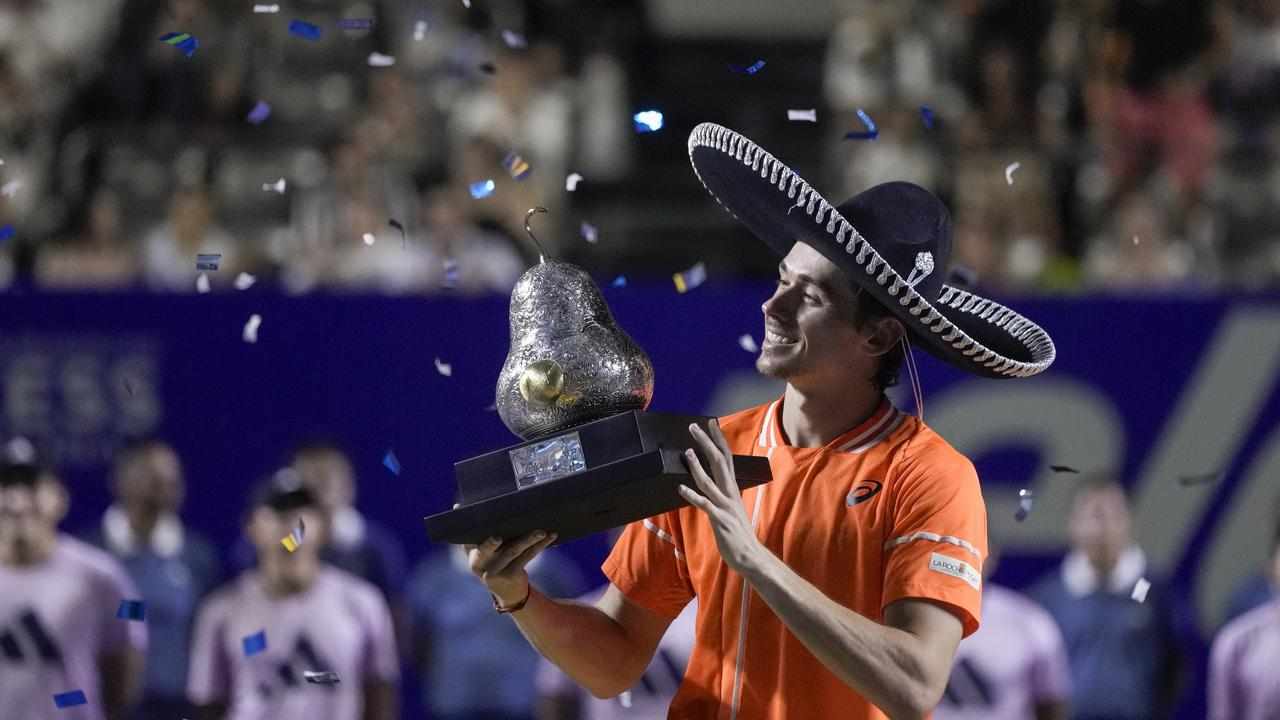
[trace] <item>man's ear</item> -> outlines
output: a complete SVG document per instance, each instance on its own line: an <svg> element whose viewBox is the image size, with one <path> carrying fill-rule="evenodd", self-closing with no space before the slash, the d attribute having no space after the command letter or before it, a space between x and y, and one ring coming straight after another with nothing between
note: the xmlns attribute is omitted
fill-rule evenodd
<svg viewBox="0 0 1280 720"><path fill-rule="evenodd" d="M869 324L872 333L864 338L869 355L877 357L881 356L894 349L905 335L905 328L898 319L891 317L882 317Z"/></svg>

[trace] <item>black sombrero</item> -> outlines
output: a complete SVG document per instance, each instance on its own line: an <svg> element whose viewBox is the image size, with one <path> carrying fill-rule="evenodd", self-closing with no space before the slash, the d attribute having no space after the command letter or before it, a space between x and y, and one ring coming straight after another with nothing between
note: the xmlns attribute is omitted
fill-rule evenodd
<svg viewBox="0 0 1280 720"><path fill-rule="evenodd" d="M873 187L835 207L784 164L746 137L714 123L702 123L692 131L688 143L691 162L700 181L719 203L780 255L785 255L796 241L805 241L845 271L854 285L872 294L902 321L914 342L942 360L973 373L993 378L1028 377L1044 371L1055 359L1055 347L1049 335L1035 323L1006 306L943 282L951 250L951 224L948 210L933 193L907 182L890 182Z"/></svg>

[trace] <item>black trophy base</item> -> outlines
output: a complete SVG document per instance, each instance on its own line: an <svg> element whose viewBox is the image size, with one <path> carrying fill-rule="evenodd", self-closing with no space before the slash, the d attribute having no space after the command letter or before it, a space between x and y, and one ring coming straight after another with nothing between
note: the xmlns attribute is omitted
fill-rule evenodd
<svg viewBox="0 0 1280 720"><path fill-rule="evenodd" d="M694 422L706 430L709 417L627 411L544 437L455 463L459 507L424 518L431 541L458 544L478 544L491 537L512 539L538 529L558 534L558 544L657 515L687 505L676 489L682 484L697 487L684 461L683 450L696 446L687 427ZM743 490L770 481L771 471L766 457L734 455L733 461L738 484ZM706 458L699 452L703 467L709 469Z"/></svg>

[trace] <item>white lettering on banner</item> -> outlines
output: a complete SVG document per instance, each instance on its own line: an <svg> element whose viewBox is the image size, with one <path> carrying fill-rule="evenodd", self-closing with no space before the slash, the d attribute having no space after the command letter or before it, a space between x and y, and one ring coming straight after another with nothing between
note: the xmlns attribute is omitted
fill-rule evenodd
<svg viewBox="0 0 1280 720"><path fill-rule="evenodd" d="M976 569L964 561L947 556L940 553L935 552L930 555L929 568L930 570L961 579L977 591L981 588L981 576Z"/></svg>

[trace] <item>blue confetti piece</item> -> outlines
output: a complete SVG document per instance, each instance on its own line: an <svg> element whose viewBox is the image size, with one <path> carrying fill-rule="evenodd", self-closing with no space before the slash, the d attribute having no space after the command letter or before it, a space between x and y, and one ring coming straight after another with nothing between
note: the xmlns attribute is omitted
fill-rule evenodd
<svg viewBox="0 0 1280 720"><path fill-rule="evenodd" d="M456 287L459 275L458 264L455 260L446 258L444 262L445 280L444 287L448 289L452 289Z"/></svg>
<svg viewBox="0 0 1280 720"><path fill-rule="evenodd" d="M122 600L118 608L116 618L125 620L145 621L145 603L141 600L127 600Z"/></svg>
<svg viewBox="0 0 1280 720"><path fill-rule="evenodd" d="M920 108L921 117L925 127L930 130L934 129L935 123L935 113L927 106L922 105Z"/></svg>
<svg viewBox="0 0 1280 720"><path fill-rule="evenodd" d="M242 638L242 644L244 655L247 657L262 653L267 647L267 640L265 630L261 630L256 633L246 636Z"/></svg>
<svg viewBox="0 0 1280 720"><path fill-rule="evenodd" d="M611 287L616 288L621 288L627 286L627 281L625 276L619 276L612 281Z"/></svg>
<svg viewBox="0 0 1280 720"><path fill-rule="evenodd" d="M401 472L401 466L393 451L389 449L386 453L383 459L383 465L391 472L398 477Z"/></svg>
<svg viewBox="0 0 1280 720"><path fill-rule="evenodd" d="M218 271L221 253L214 253L212 254L198 254L196 266L197 270Z"/></svg>
<svg viewBox="0 0 1280 720"><path fill-rule="evenodd" d="M13 237L15 233L14 225L10 224L0 226L0 242L7 240Z"/></svg>
<svg viewBox="0 0 1280 720"><path fill-rule="evenodd" d="M58 708L65 708L83 705L87 705L87 699L83 691L78 689L53 695L54 704Z"/></svg>
<svg viewBox="0 0 1280 720"><path fill-rule="evenodd" d="M657 110L644 110L634 114L633 118L635 131L642 134L646 133L655 132L661 129L664 124L664 118L662 113Z"/></svg>
<svg viewBox="0 0 1280 720"><path fill-rule="evenodd" d="M375 22L374 18L343 18L338 21L338 26L343 29L353 30L366 29L371 29Z"/></svg>
<svg viewBox="0 0 1280 720"><path fill-rule="evenodd" d="M875 140L878 136L878 129L875 123L865 111L859 108L857 114L867 128L867 131L856 131L850 132L845 135L845 139L868 139Z"/></svg>
<svg viewBox="0 0 1280 720"><path fill-rule="evenodd" d="M731 64L730 68L733 72L753 75L765 66L766 62L762 59L758 59L756 62L748 66L735 65Z"/></svg>
<svg viewBox="0 0 1280 720"><path fill-rule="evenodd" d="M271 108L269 104L260 100L257 103L247 116L246 119L249 123L256 125L260 124L266 120L271 114Z"/></svg>
<svg viewBox="0 0 1280 720"><path fill-rule="evenodd" d="M191 57L199 46L196 38L189 33L170 32L163 35L159 38L162 42L178 48L183 51L186 57Z"/></svg>
<svg viewBox="0 0 1280 720"><path fill-rule="evenodd" d="M470 184L469 188L471 196L475 199L481 199L487 197L492 194L496 187L495 183L491 178L486 180L475 182Z"/></svg>
<svg viewBox="0 0 1280 720"><path fill-rule="evenodd" d="M290 22L288 28L289 32L294 35L301 38L312 41L316 41L320 39L322 35L321 28L311 23L304 21L295 19Z"/></svg>

